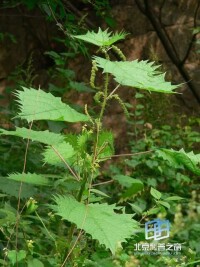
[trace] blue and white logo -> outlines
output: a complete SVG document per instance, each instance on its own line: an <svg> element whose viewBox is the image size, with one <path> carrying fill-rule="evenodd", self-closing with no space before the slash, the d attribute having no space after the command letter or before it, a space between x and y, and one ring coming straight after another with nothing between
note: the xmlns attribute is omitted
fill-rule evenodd
<svg viewBox="0 0 200 267"><path fill-rule="evenodd" d="M154 220L146 222L145 225L145 238L146 240L150 239L159 240L164 239L169 237L170 224L168 220L166 220L154 219Z"/></svg>

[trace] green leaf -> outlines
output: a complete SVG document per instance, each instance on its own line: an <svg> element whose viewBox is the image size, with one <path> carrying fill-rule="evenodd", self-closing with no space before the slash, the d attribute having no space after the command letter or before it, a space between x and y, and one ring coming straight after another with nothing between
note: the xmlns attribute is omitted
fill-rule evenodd
<svg viewBox="0 0 200 267"><path fill-rule="evenodd" d="M7 196L7 194L1 194L0 192L0 198L3 198Z"/></svg>
<svg viewBox="0 0 200 267"><path fill-rule="evenodd" d="M18 198L19 193L19 189L20 185L18 182L11 180L8 179L4 177L0 177L0 191L1 191L11 196ZM29 184L23 184L22 187L22 189L20 197L23 198L29 198L34 196L37 192L36 188Z"/></svg>
<svg viewBox="0 0 200 267"><path fill-rule="evenodd" d="M44 267L44 265L40 260L36 259L29 259L28 262L28 267Z"/></svg>
<svg viewBox="0 0 200 267"><path fill-rule="evenodd" d="M163 206L169 209L170 209L170 204L168 202L159 200L159 201L156 202Z"/></svg>
<svg viewBox="0 0 200 267"><path fill-rule="evenodd" d="M151 186L150 193L155 199L159 200L160 199L162 195L159 191L152 187Z"/></svg>
<svg viewBox="0 0 200 267"><path fill-rule="evenodd" d="M165 197L165 201L177 201L185 199L184 198L177 196L171 196L166 198Z"/></svg>
<svg viewBox="0 0 200 267"><path fill-rule="evenodd" d="M114 254L116 250L118 242L125 242L127 238L130 238L131 236L138 227L137 222L132 219L132 215L128 214L118 214L114 212L114 209L120 209L114 205L102 204L97 203L93 204L90 204L87 206L77 201L73 198L69 196L56 196L55 199L56 205L53 205L52 207L56 213L66 220L76 224L78 229L82 229L87 233L91 235L93 239L98 239L99 243L105 245Z"/></svg>
<svg viewBox="0 0 200 267"><path fill-rule="evenodd" d="M14 131L9 131L2 129L0 129L0 135L8 135L17 136L19 137L31 139L33 141L35 141L50 145L54 145L60 143L64 141L64 136L47 131L49 130L43 131L35 131L30 129L24 128L16 128L16 130Z"/></svg>
<svg viewBox="0 0 200 267"><path fill-rule="evenodd" d="M88 31L86 34L82 35L74 35L75 38L94 44L94 45L102 47L103 46L110 46L114 43L125 38L127 34L128 33L122 32L124 31L114 33L114 35L112 32L108 32L108 28L104 31L100 30L102 29L100 27L97 33L96 33L93 31Z"/></svg>
<svg viewBox="0 0 200 267"><path fill-rule="evenodd" d="M144 61L140 61L136 60L128 62L116 61L110 61L106 59L98 57L94 57L98 67L102 68L104 73L108 73L112 74L117 82L122 85L129 86L150 91L165 93L175 93L172 91L178 87L177 86L165 81L165 75L158 71L159 66L155 66L153 62Z"/></svg>
<svg viewBox="0 0 200 267"><path fill-rule="evenodd" d="M9 174L8 179L9 179L20 182L24 182L29 184L38 185L47 185L49 184L49 180L45 177L41 175L33 173L15 173L13 174Z"/></svg>
<svg viewBox="0 0 200 267"><path fill-rule="evenodd" d="M88 121L88 117L85 115L78 112L62 102L61 98L53 96L51 93L47 93L41 90L36 90L32 88L28 89L29 88L22 87L23 91L17 91L15 94L18 98L17 102L19 103L20 109L21 112L16 116L22 119L26 119L29 122L36 120L45 120L60 121L75 122L84 121Z"/></svg>
<svg viewBox="0 0 200 267"><path fill-rule="evenodd" d="M121 196L122 200L133 197L134 195L143 190L144 186L142 182L138 179L133 178L128 176L122 175L116 175L112 178L117 181L124 187L128 188Z"/></svg>
<svg viewBox="0 0 200 267"><path fill-rule="evenodd" d="M174 168L179 168L182 166L189 170L195 174L200 175L200 168L196 165L200 163L200 154L196 154L196 156L192 151L188 153L187 153L182 149L178 151L176 151L172 149L171 150L167 149L159 149L161 150L157 150L158 156L162 157L163 159L168 161Z"/></svg>
<svg viewBox="0 0 200 267"><path fill-rule="evenodd" d="M101 191L96 189L91 189L90 192L100 195L106 197L110 197L108 195Z"/></svg>
<svg viewBox="0 0 200 267"><path fill-rule="evenodd" d="M17 260L17 262L19 262L24 259L26 258L26 251L22 250L18 251L18 252L15 250L9 250L7 254L8 259L11 261L11 262L13 266L16 262L16 258Z"/></svg>
<svg viewBox="0 0 200 267"><path fill-rule="evenodd" d="M161 208L159 207L155 207L157 208L153 208L149 210L148 211L143 213L143 215L147 215L147 216L155 214L159 214L157 213L159 212Z"/></svg>
<svg viewBox="0 0 200 267"><path fill-rule="evenodd" d="M132 198L134 195L143 190L144 186L142 182L140 180L132 178L133 182L132 180L132 186L131 186L123 193L121 197L122 197L122 199Z"/></svg>
<svg viewBox="0 0 200 267"><path fill-rule="evenodd" d="M15 213L12 211L5 208L4 209L0 209L0 226L4 225L8 223L15 223L16 221L16 213Z"/></svg>
<svg viewBox="0 0 200 267"><path fill-rule="evenodd" d="M112 156L114 153L114 141L113 134L111 132L105 131L101 131L98 138L98 157L99 159Z"/></svg>
<svg viewBox="0 0 200 267"><path fill-rule="evenodd" d="M62 159L61 158L61 157L65 159L64 160L68 159L74 156L75 155L75 151L71 145L68 143L64 142L53 146L53 148L51 147L46 148L44 152L42 154L44 157L44 162L49 164L54 165L64 164Z"/></svg>
<svg viewBox="0 0 200 267"><path fill-rule="evenodd" d="M119 182L122 186L127 187L131 187L133 184L135 179L129 176L121 175L116 175L112 177L113 179Z"/></svg>
<svg viewBox="0 0 200 267"><path fill-rule="evenodd" d="M143 210L141 209L142 208L137 205L132 203L130 203L128 204L132 207L133 211L137 213L138 214L142 214Z"/></svg>
<svg viewBox="0 0 200 267"><path fill-rule="evenodd" d="M86 92L91 93L89 92L94 92L96 91L87 86L82 82L83 83L72 81L70 81L69 85L71 85L69 86L79 92Z"/></svg>

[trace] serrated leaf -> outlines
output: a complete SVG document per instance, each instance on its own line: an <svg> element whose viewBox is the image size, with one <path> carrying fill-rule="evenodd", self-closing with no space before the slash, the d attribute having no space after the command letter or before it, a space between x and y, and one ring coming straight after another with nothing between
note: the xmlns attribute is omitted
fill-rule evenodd
<svg viewBox="0 0 200 267"><path fill-rule="evenodd" d="M188 153L186 153L182 148L180 151L176 151L172 149L171 150L167 149L159 149L161 150L157 150L158 156L162 157L163 159L168 161L174 168L179 168L182 166L189 170L195 174L200 175L200 168L197 166L200 162L200 154L195 155L192 151Z"/></svg>
<svg viewBox="0 0 200 267"><path fill-rule="evenodd" d="M15 223L16 221L16 214L12 211L9 210L5 208L4 209L0 209L0 226L4 225L8 223Z"/></svg>
<svg viewBox="0 0 200 267"><path fill-rule="evenodd" d="M71 145L68 143L64 142L53 146L53 148L51 147L46 148L44 152L42 154L44 157L44 162L53 165L58 165L62 163L63 166L63 162L61 158L61 157L65 159L66 160L74 156L75 152L75 151Z"/></svg>
<svg viewBox="0 0 200 267"><path fill-rule="evenodd" d="M18 182L11 180L8 179L4 177L0 177L0 191L1 191L9 195L9 196L13 196L17 198L18 198L19 192L19 188L20 184ZM36 188L29 184L23 184L22 187L21 193L20 197L23 198L29 198L34 196L37 192Z"/></svg>
<svg viewBox="0 0 200 267"><path fill-rule="evenodd" d="M56 196L55 199L56 205L51 206L57 214L66 220L76 224L78 229L82 229L87 233L91 235L93 239L98 239L99 243L105 245L114 254L116 250L118 242L125 242L127 238L130 238L131 236L138 227L137 222L132 219L132 215L128 214L118 214L114 212L114 209L120 209L114 205L102 204L97 203L93 204L90 204L87 206L77 201L73 198L69 196Z"/></svg>
<svg viewBox="0 0 200 267"><path fill-rule="evenodd" d="M96 33L93 31L88 31L86 34L82 35L74 35L75 38L94 44L94 45L102 47L103 46L109 46L116 42L125 38L127 34L128 33L122 32L124 31L114 33L114 35L112 32L108 32L108 28L104 31L100 30L102 29L100 27L97 33Z"/></svg>
<svg viewBox="0 0 200 267"><path fill-rule="evenodd" d="M150 193L155 199L159 200L160 199L162 195L159 191L152 187L151 186Z"/></svg>
<svg viewBox="0 0 200 267"><path fill-rule="evenodd" d="M13 174L9 174L8 179L20 182L24 182L29 184L38 185L47 185L49 184L49 180L45 177L41 175L34 173L15 173Z"/></svg>
<svg viewBox="0 0 200 267"><path fill-rule="evenodd" d="M166 75L156 70L160 67L155 65L154 66L154 62L142 61L135 60L130 62L126 61L127 62L117 61L110 61L106 59L94 56L94 58L97 63L97 66L103 69L103 72L112 74L117 82L122 85L129 86L150 91L165 93L174 93L173 90L177 88L177 85L173 85L169 82L165 81L165 76Z"/></svg>
<svg viewBox="0 0 200 267"><path fill-rule="evenodd" d="M23 91L17 91L15 94L18 98L17 102L19 103L20 111L16 117L23 119L25 119L29 122L36 120L41 120L64 121L71 122L88 121L88 117L85 115L78 112L62 102L61 98L53 96L51 93L47 93L41 90L36 90L32 88L28 89L29 88L22 87Z"/></svg>
<svg viewBox="0 0 200 267"><path fill-rule="evenodd" d="M43 131L35 131L30 129L24 128L19 128L17 127L15 131L9 131L2 129L0 129L0 135L8 135L17 136L19 137L31 139L33 141L37 141L46 144L50 145L54 145L60 143L64 141L64 136L47 131L49 130Z"/></svg>

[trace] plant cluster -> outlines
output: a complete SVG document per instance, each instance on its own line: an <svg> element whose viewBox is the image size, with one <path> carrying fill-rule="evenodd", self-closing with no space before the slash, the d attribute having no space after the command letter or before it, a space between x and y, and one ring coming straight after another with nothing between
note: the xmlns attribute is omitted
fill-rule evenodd
<svg viewBox="0 0 200 267"><path fill-rule="evenodd" d="M146 219L155 216L165 217L168 211L172 209L175 215L173 235L176 241L178 220L184 223L181 216L182 204L177 207L176 203L184 199L176 194L182 193L181 186L191 182L186 174L193 173L194 177L200 175L200 155L192 152L187 153L183 149L177 150L160 147L157 136L165 136L162 131L152 133L152 136L131 144L130 159L125 162L129 169L129 175L113 165L107 176L111 176L112 184L107 183L101 167L103 162L115 157L115 150L113 133L108 129L104 128L103 119L107 105L112 100L116 100L121 106L130 121L131 115L127 106L117 93L123 86L127 86L151 92L170 94L178 87L165 80L165 76L153 62L145 61L126 61L125 54L114 44L127 36L125 32L114 33L99 28L98 32L89 31L83 35L74 35L73 40L83 41L98 46L98 56L92 57L92 66L90 78L90 87L77 83L73 77L73 73L66 69L61 58L67 54L48 53L58 64L57 72L67 79L67 83L69 90L74 87L94 93L94 100L99 107L99 114L91 114L91 108L85 104L84 112L78 111L73 107L61 101L61 98L43 90L24 86L15 92L16 101L20 109L14 119L26 121L28 126L18 127L14 130L0 129L0 134L5 141L9 140L10 136L23 138L25 149L23 167L22 171L11 172L5 177L1 177L0 182L2 205L0 212L1 239L0 244L2 250L0 263L4 266L26 266L30 267L67 266L138 266L139 260L143 265L149 258L137 259L132 252L134 242L140 242L144 237L142 222ZM82 123L81 131L76 134L69 131L61 133L62 128L56 132L45 129L42 121L58 123L67 123L69 130L71 123ZM42 150L39 157L41 166L35 171L29 168L28 160L29 156L29 146L33 143L39 143ZM196 192L194 190L193 197L189 204L192 208L188 217L197 219L199 215ZM176 264L177 259L164 259L157 259L163 264ZM110 51L116 53L121 61L111 61ZM165 189L160 185L165 184L165 179L171 179L166 183L175 189ZM191 263L196 260L193 250L188 258ZM96 81L97 72L101 72L102 77L102 83ZM177 185L172 182L176 178L180 187L176 190ZM51 87L53 93L60 88ZM193 249L197 244L190 244ZM186 262L182 256L181 263ZM139 130L135 127L135 134ZM168 133L165 127L164 133ZM199 230L197 225L195 232Z"/></svg>

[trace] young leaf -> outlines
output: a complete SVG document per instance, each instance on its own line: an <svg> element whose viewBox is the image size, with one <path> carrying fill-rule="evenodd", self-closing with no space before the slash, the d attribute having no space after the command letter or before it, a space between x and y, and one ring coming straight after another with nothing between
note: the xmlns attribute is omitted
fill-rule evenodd
<svg viewBox="0 0 200 267"><path fill-rule="evenodd" d="M29 184L40 185L47 185L49 184L49 180L45 177L44 176L33 173L16 173L12 174L9 174L8 179L9 179L20 182L24 182Z"/></svg>
<svg viewBox="0 0 200 267"><path fill-rule="evenodd" d="M47 131L49 130L43 131L35 131L30 129L24 128L19 128L17 127L15 131L9 131L2 129L0 129L0 135L8 135L17 136L19 137L31 139L33 141L35 141L50 145L54 145L60 143L64 141L64 136Z"/></svg>
<svg viewBox="0 0 200 267"><path fill-rule="evenodd" d="M93 239L98 239L99 243L105 245L114 254L116 250L118 242L125 242L127 238L130 238L131 236L138 227L137 222L132 219L132 215L128 214L118 214L114 212L114 209L119 208L114 205L102 204L97 203L86 206L84 204L77 201L73 198L69 196L56 196L55 199L56 205L51 206L56 213L63 218L77 225L77 228L82 229L87 233L91 235Z"/></svg>
<svg viewBox="0 0 200 267"><path fill-rule="evenodd" d="M153 62L144 61L140 61L136 60L128 62L116 61L110 61L106 59L98 57L94 57L98 67L102 68L104 73L108 73L112 74L117 82L122 85L129 86L150 91L165 93L174 93L173 90L177 88L177 85L173 85L169 82L165 81L165 75L158 71L157 70L159 66L155 66Z"/></svg>
<svg viewBox="0 0 200 267"><path fill-rule="evenodd" d="M74 156L75 152L73 148L69 143L64 142L53 146L53 148L51 147L46 148L44 152L43 153L44 158L44 162L53 165L57 165L61 163L63 163L63 161L61 158L61 157L65 159L64 160L68 159Z"/></svg>
<svg viewBox="0 0 200 267"><path fill-rule="evenodd" d="M165 160L169 161L169 162L172 166L176 168L180 168L182 166L189 170L195 174L200 175L200 168L196 165L200 163L200 154L195 155L193 152L186 153L182 148L180 151L176 151L172 149L171 150L167 149L159 149L161 150L157 150L158 156L162 157Z"/></svg>
<svg viewBox="0 0 200 267"><path fill-rule="evenodd" d="M159 191L152 187L151 188L150 193L155 199L159 200L160 199L162 195Z"/></svg>
<svg viewBox="0 0 200 267"><path fill-rule="evenodd" d="M51 93L47 93L41 90L36 90L32 88L28 89L29 88L22 87L23 91L17 91L15 94L18 98L17 102L19 103L21 112L16 116L22 119L26 119L29 122L36 120L42 120L63 121L72 122L87 121L88 117L85 115L78 112L62 102L61 98L53 96Z"/></svg>
<svg viewBox="0 0 200 267"><path fill-rule="evenodd" d="M88 42L100 47L105 46L110 46L114 43L125 38L127 34L128 33L122 32L124 31L114 33L114 35L112 32L108 32L108 28L104 31L100 30L102 29L100 27L97 33L96 33L93 31L88 31L86 34L82 35L75 35L74 37L78 39L80 39L86 42Z"/></svg>

